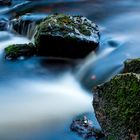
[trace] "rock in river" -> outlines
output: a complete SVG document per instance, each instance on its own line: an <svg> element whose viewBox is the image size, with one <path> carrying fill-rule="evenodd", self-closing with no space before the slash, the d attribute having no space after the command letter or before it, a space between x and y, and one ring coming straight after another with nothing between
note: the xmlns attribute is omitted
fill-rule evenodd
<svg viewBox="0 0 140 140"><path fill-rule="evenodd" d="M103 138L104 136L104 134L100 131L102 130L99 130L93 127L92 125L92 121L87 119L87 118L85 115L83 118L77 119L72 122L71 127L70 126L71 131L76 132L78 135L87 140L91 140L95 139L96 136L96 139Z"/></svg>
<svg viewBox="0 0 140 140"><path fill-rule="evenodd" d="M89 54L90 52L95 50L98 48L99 42L99 31L97 25L92 22L85 17L81 16L72 16L60 14L55 14L57 15L52 15L48 16L45 20L38 25L38 28L35 35L35 43L39 55L55 57L70 58L82 58Z"/></svg>
<svg viewBox="0 0 140 140"><path fill-rule="evenodd" d="M27 44L17 44L11 45L6 48L5 49L5 58L9 60L14 60L18 59L22 57L23 58L27 58L33 56L35 53L35 48L33 44L31 43Z"/></svg>
<svg viewBox="0 0 140 140"><path fill-rule="evenodd" d="M139 74L131 73L123 73L125 74L120 74L116 76L109 81L97 87L94 94L94 99L93 103L95 110L96 116L106 136L107 136L107 140L139 140L140 138L140 76Z"/></svg>

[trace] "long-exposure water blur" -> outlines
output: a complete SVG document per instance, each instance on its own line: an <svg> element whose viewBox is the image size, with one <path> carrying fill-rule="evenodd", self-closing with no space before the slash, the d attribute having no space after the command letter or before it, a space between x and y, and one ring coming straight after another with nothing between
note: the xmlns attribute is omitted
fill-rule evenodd
<svg viewBox="0 0 140 140"><path fill-rule="evenodd" d="M1 5L0 10L0 140L82 140L83 138L70 131L70 125L73 119L79 116L84 115L88 116L93 122L93 126L96 128L100 128L94 113L92 105L93 96L92 91L93 87L108 80L123 69L123 62L127 59L136 58L140 57L139 45L140 43L139 35L140 31L140 0L32 0L28 1L22 0L13 0L11 5ZM44 57L38 57L34 56L28 59L20 58L16 61L9 61L4 59L4 48L12 44L22 44L32 42L35 28L35 23L29 25L23 24L21 26L20 34L13 31L13 27L11 21L15 19L19 16L22 16L23 20L30 19L34 21L45 18L47 16L55 13L61 13L73 15L82 15L93 21L99 26L100 34L100 46L96 53L89 54L84 60L71 62L71 60L54 60Z"/></svg>

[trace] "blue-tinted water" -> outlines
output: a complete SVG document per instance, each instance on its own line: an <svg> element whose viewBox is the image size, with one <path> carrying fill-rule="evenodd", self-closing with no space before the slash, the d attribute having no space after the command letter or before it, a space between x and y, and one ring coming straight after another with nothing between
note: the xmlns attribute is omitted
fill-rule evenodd
<svg viewBox="0 0 140 140"><path fill-rule="evenodd" d="M88 57L81 61L72 63L63 60L59 61L57 60L53 61L42 57L36 57L26 60L20 60L12 62L6 61L3 56L3 51L9 44L18 43L27 43L32 40L28 38L29 33L24 32L24 26L23 29L24 34L21 35L11 32L11 28L8 22L7 31L0 31L0 140L77 140L82 140L82 138L71 132L69 127L73 118L82 114L87 114L92 121L93 119L93 125L98 128L99 126L94 115L94 111L92 107L92 95L91 91L94 86L103 82L109 79L114 75L122 70L123 66L123 61L129 58L135 58L140 56L139 50L139 37L140 29L139 25L140 17L140 2L137 0L119 0L115 1L111 0L56 0L44 1L34 0L30 1L13 0L13 4L9 7L0 7L0 17L5 18L9 20L26 13L31 13L31 17L35 20L51 13L65 13L75 15L84 15L98 24L101 32L101 37L100 48L98 52L90 54ZM28 15L23 18L30 18ZM87 87L88 91L83 88Z"/></svg>

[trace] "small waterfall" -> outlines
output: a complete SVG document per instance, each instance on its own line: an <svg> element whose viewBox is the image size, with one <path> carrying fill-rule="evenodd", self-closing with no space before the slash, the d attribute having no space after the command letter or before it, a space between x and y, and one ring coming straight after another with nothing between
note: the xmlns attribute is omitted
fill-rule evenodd
<svg viewBox="0 0 140 140"><path fill-rule="evenodd" d="M15 32L23 36L25 36L30 39L31 39L35 31L36 26L36 22L30 22L32 23L25 21L26 22L19 20L21 21L18 21L14 20L13 22L15 23L12 23L10 28L12 28L10 30Z"/></svg>
<svg viewBox="0 0 140 140"><path fill-rule="evenodd" d="M12 20L10 24L10 28L11 28L10 30L15 32L21 35L25 36L30 39L31 39L35 32L36 27L38 23L39 24L44 18L46 18L47 15L45 14L28 14L24 15L20 17L17 19Z"/></svg>

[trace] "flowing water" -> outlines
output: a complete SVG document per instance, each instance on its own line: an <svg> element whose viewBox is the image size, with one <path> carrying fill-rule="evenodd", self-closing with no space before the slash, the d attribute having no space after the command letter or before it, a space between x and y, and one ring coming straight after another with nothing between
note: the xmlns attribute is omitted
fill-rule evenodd
<svg viewBox="0 0 140 140"><path fill-rule="evenodd" d="M92 95L91 91L93 87L104 82L122 70L124 60L131 58L135 58L140 57L139 48L140 41L139 37L140 29L140 0L104 0L45 0L47 1L39 0L26 1L22 0L13 0L12 6L8 7L0 7L0 19L3 18L7 20L7 31L0 31L0 140L77 140L83 139L71 132L69 128L72 120L76 117L85 114L93 121L94 128L99 126L94 115L94 111L92 107ZM84 15L98 24L100 29L101 35L100 49L96 53L92 53L85 59L79 62L71 62L63 60L50 60L46 58L38 57L32 57L31 59L25 60L21 58L20 60L11 62L4 59L3 52L4 48L11 44L27 43L31 41L31 34L35 25L27 27L23 27L22 35L11 32L11 27L8 21L18 15L20 15L31 12L34 18L42 18L48 14L57 13L65 13L75 15Z"/></svg>

